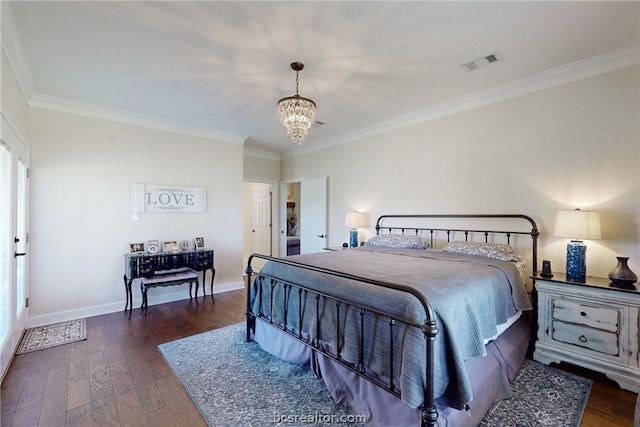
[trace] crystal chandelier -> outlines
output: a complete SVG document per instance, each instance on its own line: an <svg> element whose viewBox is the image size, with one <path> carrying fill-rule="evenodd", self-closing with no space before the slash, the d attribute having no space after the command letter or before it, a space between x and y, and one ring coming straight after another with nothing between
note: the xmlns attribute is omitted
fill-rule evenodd
<svg viewBox="0 0 640 427"><path fill-rule="evenodd" d="M278 114L280 118L280 122L287 128L287 133L291 141L297 145L301 145L308 135L308 131L311 125L315 123L316 113L316 106L315 102L298 94L298 73L304 68L304 64L297 62L293 62L290 67L296 72L296 92L294 96L282 98L278 102Z"/></svg>

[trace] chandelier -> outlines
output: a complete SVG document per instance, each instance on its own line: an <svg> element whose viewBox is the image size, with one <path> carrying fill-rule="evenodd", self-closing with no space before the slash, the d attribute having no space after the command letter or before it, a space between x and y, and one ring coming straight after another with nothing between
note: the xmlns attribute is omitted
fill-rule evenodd
<svg viewBox="0 0 640 427"><path fill-rule="evenodd" d="M278 102L278 113L281 123L287 129L287 133L291 141L297 145L301 145L308 135L308 130L315 121L316 115L316 106L315 102L298 94L298 73L304 68L304 64L297 62L293 62L290 67L296 72L296 92L294 96L282 98Z"/></svg>

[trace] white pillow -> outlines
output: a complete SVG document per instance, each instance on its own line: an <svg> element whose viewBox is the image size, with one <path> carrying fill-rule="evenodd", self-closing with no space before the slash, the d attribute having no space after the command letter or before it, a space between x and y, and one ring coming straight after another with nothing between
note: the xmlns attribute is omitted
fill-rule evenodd
<svg viewBox="0 0 640 427"><path fill-rule="evenodd" d="M510 245L493 243L479 242L455 241L447 244L442 250L445 252L450 252L487 257L504 261L510 261L519 262L523 260L523 259Z"/></svg>
<svg viewBox="0 0 640 427"><path fill-rule="evenodd" d="M416 249L426 249L430 247L429 242L420 236L397 234L383 234L371 237L366 243L367 246L371 246L395 248Z"/></svg>

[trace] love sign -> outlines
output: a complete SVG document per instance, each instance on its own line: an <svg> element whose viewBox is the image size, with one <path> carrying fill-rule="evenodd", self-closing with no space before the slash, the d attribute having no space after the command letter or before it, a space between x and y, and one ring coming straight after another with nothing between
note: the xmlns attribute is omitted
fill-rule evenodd
<svg viewBox="0 0 640 427"><path fill-rule="evenodd" d="M205 212L206 208L205 188L201 187L187 187L167 185L143 184L132 184L130 190L130 206L132 212Z"/></svg>

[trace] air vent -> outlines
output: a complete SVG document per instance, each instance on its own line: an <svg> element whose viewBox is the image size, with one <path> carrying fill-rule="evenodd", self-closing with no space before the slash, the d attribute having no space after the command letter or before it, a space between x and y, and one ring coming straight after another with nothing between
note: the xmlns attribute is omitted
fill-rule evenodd
<svg viewBox="0 0 640 427"><path fill-rule="evenodd" d="M497 52L493 53L483 57L478 58L470 62L461 65L466 71L473 71L499 61L503 59L502 56Z"/></svg>

